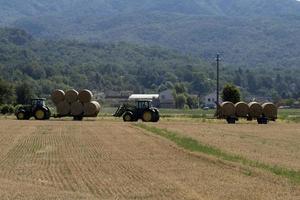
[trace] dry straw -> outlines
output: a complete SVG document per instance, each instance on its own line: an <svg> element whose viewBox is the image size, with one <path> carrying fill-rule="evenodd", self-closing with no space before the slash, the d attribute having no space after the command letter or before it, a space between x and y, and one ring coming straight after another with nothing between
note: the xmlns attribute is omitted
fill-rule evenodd
<svg viewBox="0 0 300 200"><path fill-rule="evenodd" d="M67 91L66 91L65 95L65 99L68 103L72 103L77 101L78 99L78 94L79 94L76 90L72 89Z"/></svg>
<svg viewBox="0 0 300 200"><path fill-rule="evenodd" d="M276 119L277 117L277 106L276 108L275 104L268 102L269 103L265 103L262 105L263 111L263 115L268 118L272 119Z"/></svg>
<svg viewBox="0 0 300 200"><path fill-rule="evenodd" d="M65 100L65 92L62 90L56 90L54 91L53 91L51 95L51 99L55 105L56 105Z"/></svg>
<svg viewBox="0 0 300 200"><path fill-rule="evenodd" d="M93 97L93 95L91 91L86 89L81 91L80 90L78 97L79 101L83 103L86 103L91 102L91 101Z"/></svg>
<svg viewBox="0 0 300 200"><path fill-rule="evenodd" d="M61 116L68 115L70 114L70 105L69 103L65 101L62 101L58 103L57 106L57 110L58 114L63 115Z"/></svg>
<svg viewBox="0 0 300 200"><path fill-rule="evenodd" d="M235 105L231 102L223 102L220 107L221 107L221 112L223 117L228 117L235 116Z"/></svg>
<svg viewBox="0 0 300 200"><path fill-rule="evenodd" d="M75 101L77 102L73 102L71 105L71 115L76 116L81 116L83 113L84 112L83 105L81 102Z"/></svg>
<svg viewBox="0 0 300 200"><path fill-rule="evenodd" d="M251 102L250 104L249 102L250 113L249 111L249 116L252 118L257 118L261 117L263 113L263 109L261 105L259 103L255 102Z"/></svg>
<svg viewBox="0 0 300 200"><path fill-rule="evenodd" d="M93 101L91 102L85 103L84 106L84 115L87 116L91 117L95 117L99 114L101 107L99 103L95 101Z"/></svg>
<svg viewBox="0 0 300 200"><path fill-rule="evenodd" d="M239 102L235 104L236 112L236 116L239 117L248 117L250 109L248 104L244 102Z"/></svg>

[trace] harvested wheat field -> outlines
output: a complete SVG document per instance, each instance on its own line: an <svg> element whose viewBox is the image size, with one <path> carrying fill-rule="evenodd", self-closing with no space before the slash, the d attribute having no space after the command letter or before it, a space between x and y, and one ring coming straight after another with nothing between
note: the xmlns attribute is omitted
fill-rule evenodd
<svg viewBox="0 0 300 200"><path fill-rule="evenodd" d="M105 121L85 121L81 122L65 121L50 121L46 122L32 121L0 120L0 199L156 199L273 199L300 199L300 187L289 180L258 169L252 169L233 163L224 161L199 153L191 153L178 147L168 140L153 134L133 124L126 124L121 122ZM194 125L189 130L189 134L197 135L199 127L210 125ZM183 124L171 124L175 127L185 128ZM167 122L159 125L171 127ZM208 131L208 135L213 134Z"/></svg>
<svg viewBox="0 0 300 200"><path fill-rule="evenodd" d="M181 135L193 138L202 143L216 147L225 151L236 155L240 155L252 160L261 161L261 162L293 169L300 171L300 124L294 123L272 122L267 125L259 125L254 122L250 122L231 125L223 123L205 122L207 123L181 122L166 122L160 123L157 127L173 131Z"/></svg>

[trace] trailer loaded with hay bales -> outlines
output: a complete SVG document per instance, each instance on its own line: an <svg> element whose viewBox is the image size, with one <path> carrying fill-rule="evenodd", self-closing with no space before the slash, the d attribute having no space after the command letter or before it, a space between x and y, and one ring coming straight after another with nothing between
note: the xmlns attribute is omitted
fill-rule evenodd
<svg viewBox="0 0 300 200"><path fill-rule="evenodd" d="M266 124L270 121L276 121L277 117L278 109L274 103L269 102L262 104L261 104L257 102L251 102L248 104L245 102L239 102L235 104L231 102L223 102L222 104L218 105L217 113L216 114L218 119L226 119L229 124L234 124L241 118L247 119L248 121L257 120L258 124Z"/></svg>
<svg viewBox="0 0 300 200"><path fill-rule="evenodd" d="M81 120L85 117L97 117L100 111L101 105L97 102L92 100L93 96L92 92L86 89L79 92L73 89L64 92L63 90L54 90L51 96L51 99L54 104L56 108L57 113L52 116L50 110L45 103L46 99L41 98L37 99L33 99L31 105L23 105L19 107L16 111L15 115L16 115L17 119L22 120L29 120L33 116L38 120L47 120L51 117L57 118L66 117L73 117L74 120Z"/></svg>
<svg viewBox="0 0 300 200"><path fill-rule="evenodd" d="M79 92L73 89L65 91L61 90L54 90L51 96L52 101L56 107L57 115L56 113L53 117L57 118L68 117L73 117L74 120L81 120L85 117L97 117L99 113L101 108L100 104L96 101L92 100L93 96L92 92L86 89L79 91Z"/></svg>

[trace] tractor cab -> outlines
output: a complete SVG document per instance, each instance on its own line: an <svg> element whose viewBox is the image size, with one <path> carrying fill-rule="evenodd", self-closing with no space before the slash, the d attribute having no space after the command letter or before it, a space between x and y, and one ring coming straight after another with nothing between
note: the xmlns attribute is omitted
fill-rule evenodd
<svg viewBox="0 0 300 200"><path fill-rule="evenodd" d="M45 104L46 99L44 98L35 98L37 99L32 99L31 102L31 107L33 108L46 106L46 102Z"/></svg>
<svg viewBox="0 0 300 200"><path fill-rule="evenodd" d="M46 120L50 118L51 113L49 108L47 107L45 101L47 100L44 98L34 98L36 99L31 99L31 101L30 105L23 105L19 107L16 111L15 116L16 114L17 119L22 120L27 120L33 117L38 120Z"/></svg>
<svg viewBox="0 0 300 200"><path fill-rule="evenodd" d="M113 116L118 117L123 117L124 122L137 121L141 119L145 122L155 122L159 121L159 113L158 109L153 107L152 105L152 101L150 100L138 100L133 103L132 102L126 103L120 106L117 110Z"/></svg>
<svg viewBox="0 0 300 200"><path fill-rule="evenodd" d="M140 101L136 101L135 104L138 109L145 109L153 107L152 106L152 101L148 100L146 101L138 100Z"/></svg>

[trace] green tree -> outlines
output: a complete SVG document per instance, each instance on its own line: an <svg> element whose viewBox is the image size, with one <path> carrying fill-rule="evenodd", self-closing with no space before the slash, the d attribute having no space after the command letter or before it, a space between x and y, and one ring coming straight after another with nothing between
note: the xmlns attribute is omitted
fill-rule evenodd
<svg viewBox="0 0 300 200"><path fill-rule="evenodd" d="M190 109L200 108L199 107L199 98L194 96L188 96L187 99L187 104Z"/></svg>
<svg viewBox="0 0 300 200"><path fill-rule="evenodd" d="M15 97L13 85L1 79L0 80L0 104L10 104L14 103Z"/></svg>
<svg viewBox="0 0 300 200"><path fill-rule="evenodd" d="M26 104L30 103L30 100L35 97L32 87L29 83L25 82L26 83L19 84L16 89L17 101L18 104Z"/></svg>
<svg viewBox="0 0 300 200"><path fill-rule="evenodd" d="M174 87L176 94L183 94L187 92L187 90L184 84L182 83L176 83Z"/></svg>
<svg viewBox="0 0 300 200"><path fill-rule="evenodd" d="M241 97L240 98L240 93L239 89L235 86L231 84L226 84L224 88L223 87L222 96L222 100L225 101L229 101L233 103L236 103L240 101Z"/></svg>
<svg viewBox="0 0 300 200"><path fill-rule="evenodd" d="M176 96L175 100L176 104L176 108L183 109L185 106L187 102L187 99L185 95L184 94L180 94Z"/></svg>

